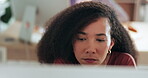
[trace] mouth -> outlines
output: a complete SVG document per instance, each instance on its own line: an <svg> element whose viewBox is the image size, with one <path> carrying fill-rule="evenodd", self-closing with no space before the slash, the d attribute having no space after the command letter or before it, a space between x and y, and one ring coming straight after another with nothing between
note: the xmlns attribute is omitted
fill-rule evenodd
<svg viewBox="0 0 148 78"><path fill-rule="evenodd" d="M87 63L94 63L98 61L98 59L90 58L83 58L82 60L86 62Z"/></svg>

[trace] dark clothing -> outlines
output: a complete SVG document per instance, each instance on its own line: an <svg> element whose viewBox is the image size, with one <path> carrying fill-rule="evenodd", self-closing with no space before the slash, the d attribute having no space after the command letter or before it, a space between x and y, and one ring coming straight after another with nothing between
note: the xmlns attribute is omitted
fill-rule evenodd
<svg viewBox="0 0 148 78"><path fill-rule="evenodd" d="M109 60L107 64L108 65L121 65L126 66L124 65L131 66L136 66L135 60L134 59L130 54L126 53L112 52Z"/></svg>
<svg viewBox="0 0 148 78"><path fill-rule="evenodd" d="M126 53L114 52L111 53L108 63L106 64L109 65L114 65L127 66L134 66L135 68L136 64L134 59L130 54ZM65 61L61 59L57 59L53 62L56 64L68 64L66 63L65 62ZM69 64L71 64L70 62Z"/></svg>

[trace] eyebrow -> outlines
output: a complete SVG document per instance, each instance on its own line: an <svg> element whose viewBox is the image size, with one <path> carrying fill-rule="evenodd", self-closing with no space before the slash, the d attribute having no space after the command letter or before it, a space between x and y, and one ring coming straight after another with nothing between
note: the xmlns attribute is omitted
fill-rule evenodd
<svg viewBox="0 0 148 78"><path fill-rule="evenodd" d="M88 33L83 32L79 32L76 34L81 34L86 35Z"/></svg>
<svg viewBox="0 0 148 78"><path fill-rule="evenodd" d="M96 34L96 36L106 36L106 34L102 33L98 33L100 34ZM87 33L85 32L78 32L77 34L87 35Z"/></svg>
<svg viewBox="0 0 148 78"><path fill-rule="evenodd" d="M98 34L95 35L97 36L106 36L106 34L102 33Z"/></svg>

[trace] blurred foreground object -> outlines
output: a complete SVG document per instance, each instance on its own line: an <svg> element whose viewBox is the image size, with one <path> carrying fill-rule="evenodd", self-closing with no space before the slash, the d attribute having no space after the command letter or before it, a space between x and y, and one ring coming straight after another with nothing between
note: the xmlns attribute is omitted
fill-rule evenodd
<svg viewBox="0 0 148 78"><path fill-rule="evenodd" d="M29 64L21 65L15 64L11 64L5 65L7 64L1 64L0 67L1 70L0 71L1 78L147 78L148 76L148 67L137 69L139 68L135 69L128 67L104 67L98 66L94 67L84 66L60 66L44 65Z"/></svg>

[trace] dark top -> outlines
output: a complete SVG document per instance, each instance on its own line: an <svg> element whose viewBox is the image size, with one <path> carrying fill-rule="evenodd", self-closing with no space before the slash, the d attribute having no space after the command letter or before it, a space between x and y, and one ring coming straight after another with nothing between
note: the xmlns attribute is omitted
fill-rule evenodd
<svg viewBox="0 0 148 78"><path fill-rule="evenodd" d="M114 52L111 53L108 63L106 64L109 65L114 65L127 66L134 66L135 68L136 64L134 59L130 54L126 53ZM68 64L66 63L65 62L65 61L61 59L56 59L54 62L54 64ZM69 64L71 64L70 62Z"/></svg>
<svg viewBox="0 0 148 78"><path fill-rule="evenodd" d="M113 52L112 52L108 62L107 65L121 65L126 66L124 65L129 66L136 66L135 60L134 59L131 55L127 53Z"/></svg>

